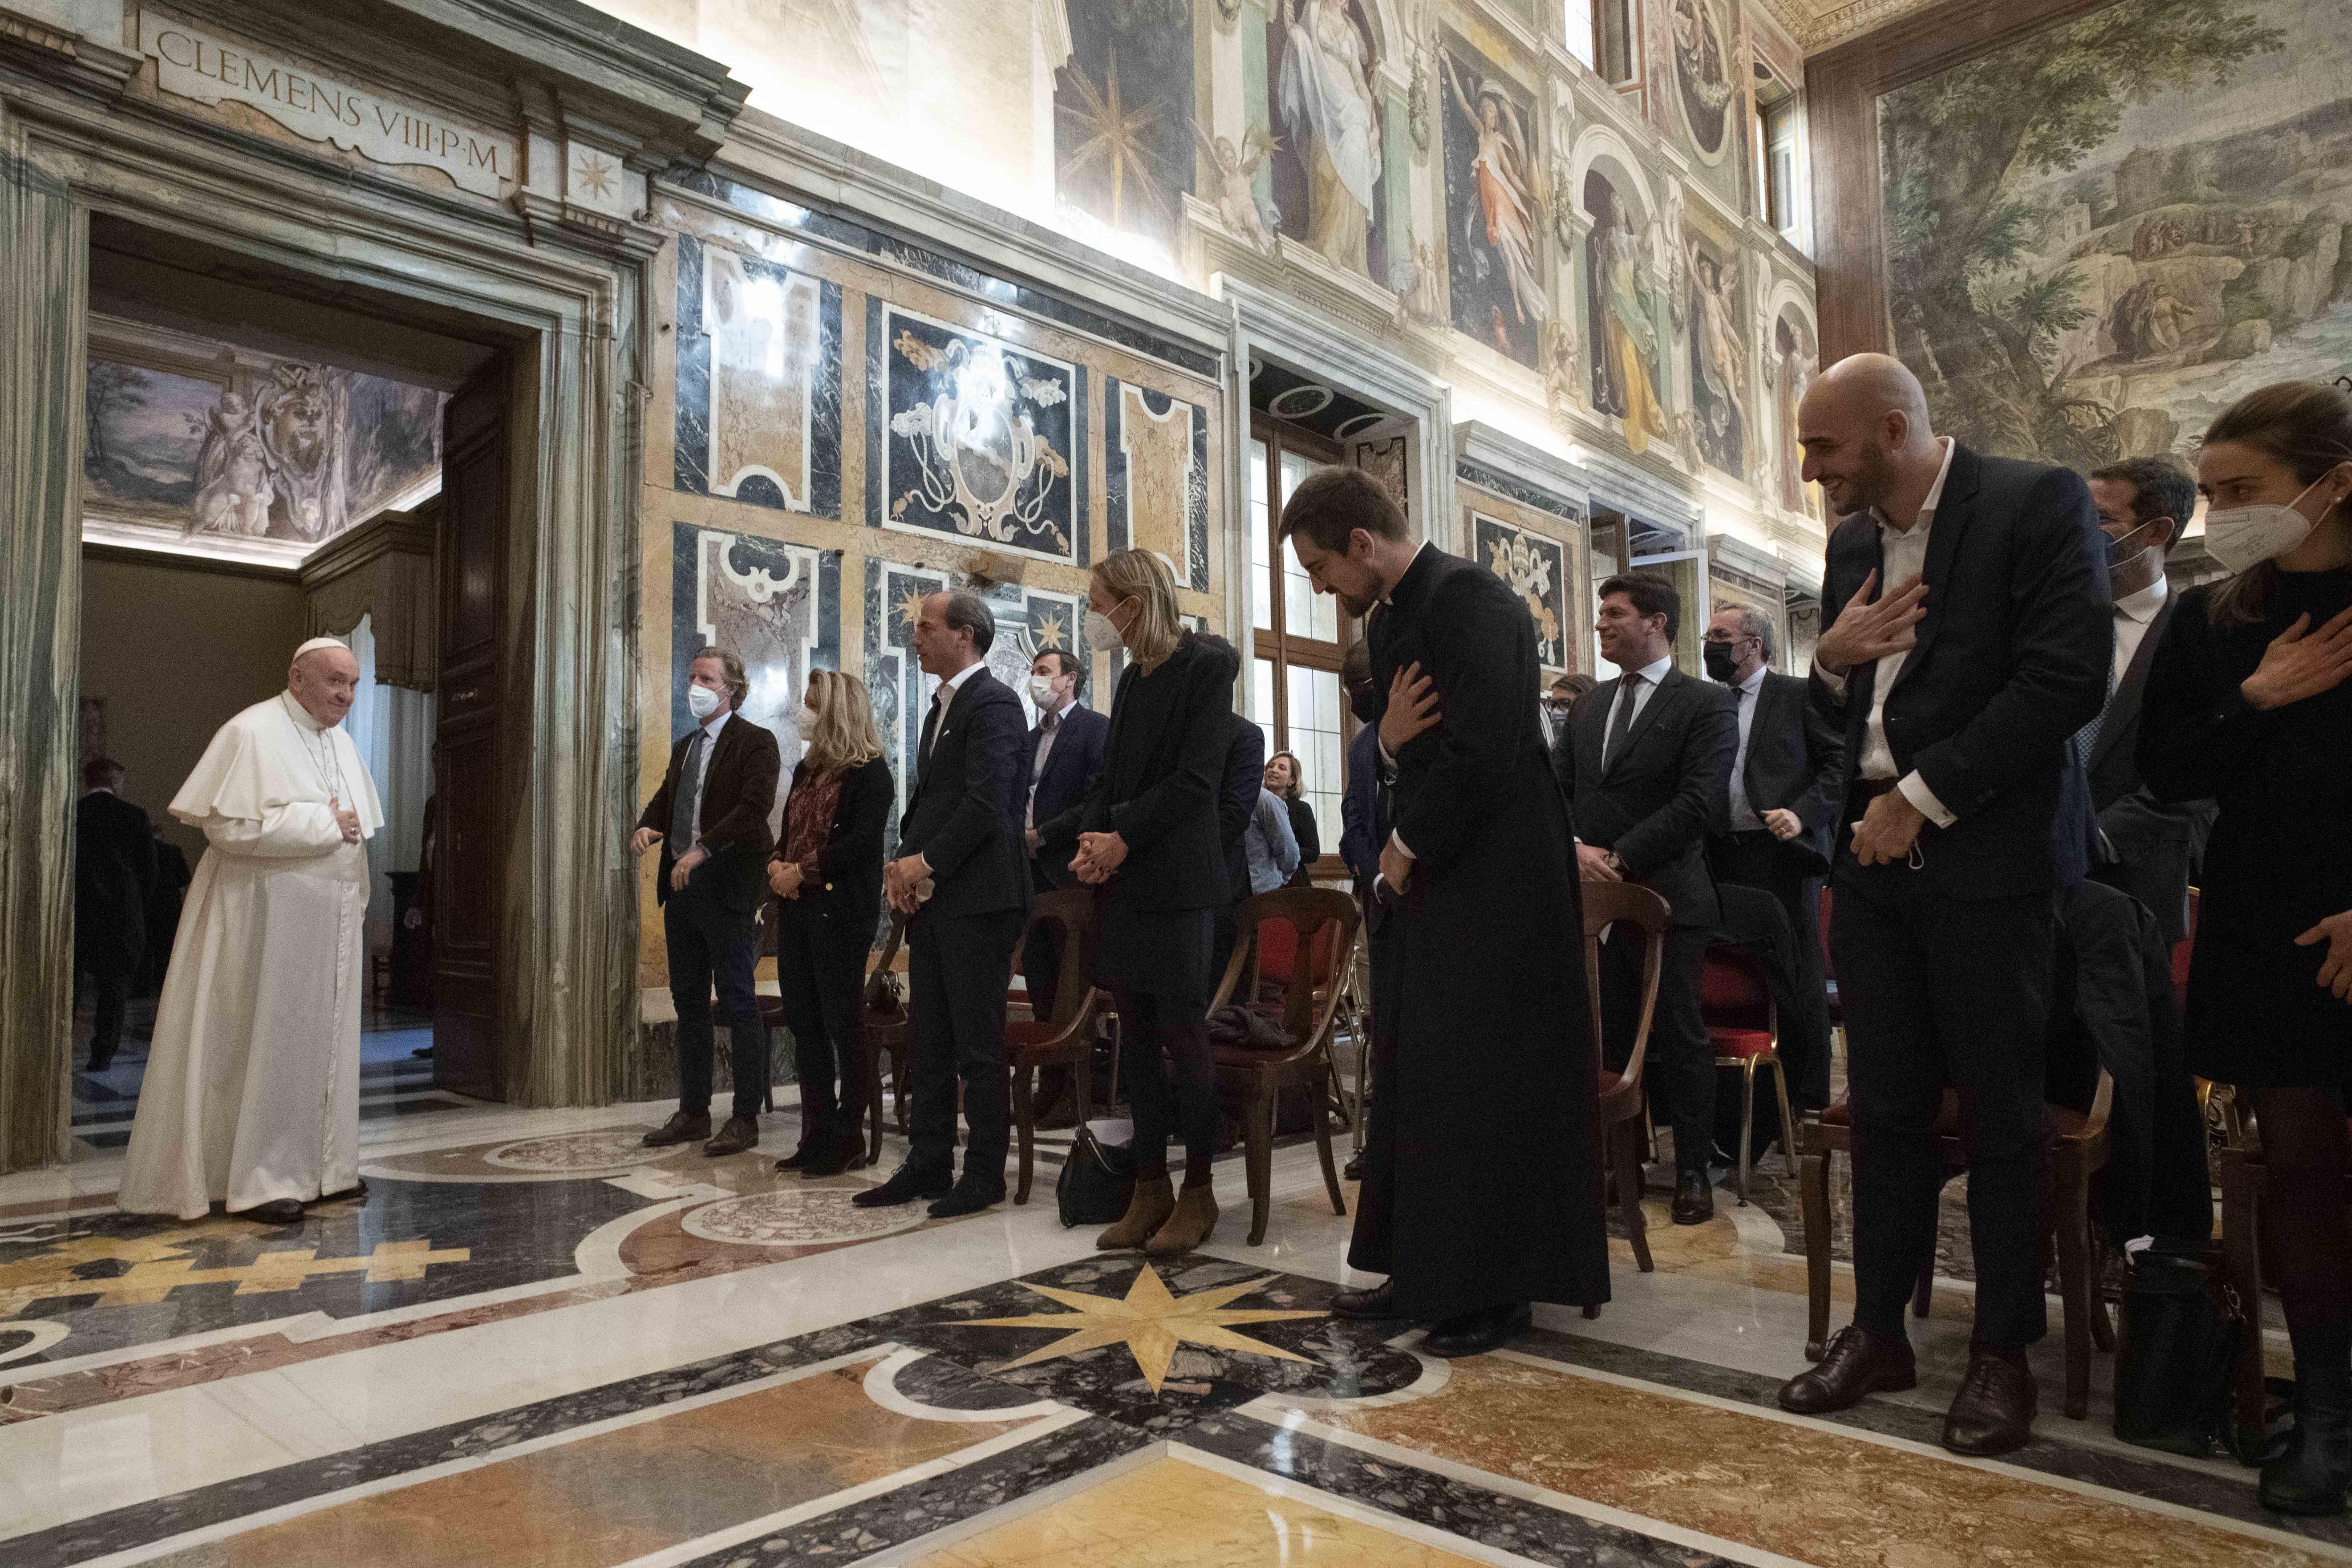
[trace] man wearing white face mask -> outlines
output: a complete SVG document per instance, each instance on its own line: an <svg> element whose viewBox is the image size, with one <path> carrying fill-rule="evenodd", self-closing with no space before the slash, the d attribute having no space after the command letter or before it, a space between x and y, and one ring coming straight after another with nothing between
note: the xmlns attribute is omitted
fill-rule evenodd
<svg viewBox="0 0 2352 1568"><path fill-rule="evenodd" d="M1024 828L1032 864L1032 886L1039 891L1077 885L1069 869L1076 845L1046 846L1037 829L1082 800L1100 770L1109 720L1082 704L1087 669L1074 653L1056 647L1041 652L1033 662L1027 690L1039 720L1027 734L1021 763L1026 797ZM1020 960L1034 1017L1051 1017L1056 996L1055 980L1061 957L1059 928L1042 923L1033 931ZM1060 1069L1048 1069L1041 1126L1059 1125L1062 1107L1054 1079L1062 1076Z"/></svg>
<svg viewBox="0 0 2352 1568"><path fill-rule="evenodd" d="M759 1142L759 1115L770 1081L768 1038L758 1011L754 981L756 910L764 865L775 845L769 821L780 776L780 752L774 734L736 715L749 685L739 658L712 646L698 650L691 662L686 701L695 726L676 743L661 787L646 809L631 842L635 855L662 845L656 897L663 910L670 987L676 1009L680 1098L677 1112L643 1141L654 1148L704 1139L706 1155L740 1153ZM730 1035L733 1103L730 1117L715 1139L711 1128L713 986Z"/></svg>

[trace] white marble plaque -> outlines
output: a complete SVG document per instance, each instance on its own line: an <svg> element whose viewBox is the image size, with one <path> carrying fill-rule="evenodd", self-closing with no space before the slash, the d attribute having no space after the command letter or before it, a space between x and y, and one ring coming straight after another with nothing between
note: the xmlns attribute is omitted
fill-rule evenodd
<svg viewBox="0 0 2352 1568"><path fill-rule="evenodd" d="M420 108L405 105L213 36L177 19L143 10L140 14L141 51L157 59L160 88L205 103L239 102L262 111L299 136L327 142L385 164L430 166L445 171L460 187L495 199L517 175L517 151L513 139L462 124Z"/></svg>

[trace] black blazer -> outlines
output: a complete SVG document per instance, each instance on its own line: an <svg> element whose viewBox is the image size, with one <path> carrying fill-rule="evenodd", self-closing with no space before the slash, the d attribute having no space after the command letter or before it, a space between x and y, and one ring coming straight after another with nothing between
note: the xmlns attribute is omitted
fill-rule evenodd
<svg viewBox="0 0 2352 1568"><path fill-rule="evenodd" d="M1252 887L1244 837L1262 790L1265 752L1264 731L1243 713L1229 712L1229 745L1223 756L1217 805L1218 828L1230 902L1238 904L1252 896Z"/></svg>
<svg viewBox="0 0 2352 1568"><path fill-rule="evenodd" d="M2136 755L2147 676L2164 631L2180 603L2179 590L2170 592L2146 631L2112 695L2106 700L2098 737L2087 758L2093 808L2101 812L2140 789L2142 781Z"/></svg>
<svg viewBox="0 0 2352 1568"><path fill-rule="evenodd" d="M1957 821L1948 829L1927 825L1918 841L1923 876L1942 897L1978 900L2051 891L2058 880L2053 838L2068 741L2104 704L2112 654L2112 619L2104 543L2084 480L2068 469L1979 455L1958 447L1931 526L1924 570L1927 595L1915 641L1885 703L1885 731L1899 778L1915 770ZM1865 512L1841 522L1829 542L1823 594L1827 626L1883 559L1879 524ZM1849 798L1837 817L1841 847L1862 812L1853 800L1873 696L1875 662L1854 668L1841 699L1816 677L1813 700L1845 731Z"/></svg>
<svg viewBox="0 0 2352 1568"><path fill-rule="evenodd" d="M835 800L828 841L819 856L817 879L804 878L792 905L863 947L870 943L878 924L887 824L896 790L887 760L878 756L846 773ZM791 787L802 788L811 772L805 761L796 767ZM772 858L779 862L786 857L787 846L779 842Z"/></svg>
<svg viewBox="0 0 2352 1568"><path fill-rule="evenodd" d="M1042 727L1028 730L1020 755L1017 779L1025 797L1034 777L1035 793L1026 816L1041 828L1083 799L1099 772L1110 724L1107 716L1075 703L1060 719L1042 778L1036 775L1035 755L1043 735ZM1062 846L1041 845L1036 856L1054 886L1071 886L1068 867L1076 847L1074 842Z"/></svg>
<svg viewBox="0 0 2352 1568"><path fill-rule="evenodd" d="M1724 827L1729 779L1738 747L1736 700L1728 688L1671 668L1636 716L1623 740L1602 766L1603 740L1622 677L1601 684L1578 700L1554 742L1553 765L1570 801L1576 831L1581 842L1614 851L1629 877L1665 898L1676 925L1714 927L1721 919L1713 878L1705 858L1705 839Z"/></svg>
<svg viewBox="0 0 2352 1568"><path fill-rule="evenodd" d="M1778 847L1802 862L1809 876L1827 870L1843 786L1844 742L1837 728L1811 701L1806 679L1767 672L1756 693L1742 778L1749 805L1759 817L1769 809L1791 810L1804 824L1805 832ZM1734 701L1735 738L1738 696L1735 688L1726 686Z"/></svg>
<svg viewBox="0 0 2352 1568"><path fill-rule="evenodd" d="M150 820L144 810L108 791L92 791L80 796L75 809L75 890L77 963L100 975L124 974L139 967L151 938L168 946L174 934L169 931L147 931L147 907L159 883L156 845Z"/></svg>
<svg viewBox="0 0 2352 1568"><path fill-rule="evenodd" d="M764 889L764 866L775 845L769 818L774 806L781 768L779 746L772 733L734 713L719 730L705 772L700 816L702 845L710 858L689 879L689 889L717 900L722 908L749 913ZM675 742L661 786L640 817L639 826L667 836L679 771L692 731ZM665 837L656 887L657 904L670 898L670 870L680 850Z"/></svg>
<svg viewBox="0 0 2352 1568"><path fill-rule="evenodd" d="M1026 784L1017 773L1026 727L1024 712L1015 694L982 667L959 687L936 728L927 715L923 749L900 825L899 857L923 854L929 866L935 891L920 910L948 917L1026 909L1031 891L1024 826Z"/></svg>

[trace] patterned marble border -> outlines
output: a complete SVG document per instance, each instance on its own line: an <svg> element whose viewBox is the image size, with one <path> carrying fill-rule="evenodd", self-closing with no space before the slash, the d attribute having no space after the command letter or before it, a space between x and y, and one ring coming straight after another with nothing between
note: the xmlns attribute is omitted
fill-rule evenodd
<svg viewBox="0 0 2352 1568"><path fill-rule="evenodd" d="M1589 515L1585 504L1579 499L1548 491L1467 458L1456 458L1455 472L1458 480L1508 498L1572 523L1583 524Z"/></svg>

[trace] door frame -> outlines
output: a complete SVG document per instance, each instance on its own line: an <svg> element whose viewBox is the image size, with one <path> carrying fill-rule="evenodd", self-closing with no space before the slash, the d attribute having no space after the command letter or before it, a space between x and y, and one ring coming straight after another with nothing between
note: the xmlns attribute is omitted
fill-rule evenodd
<svg viewBox="0 0 2352 1568"><path fill-rule="evenodd" d="M89 39L62 38L0 58L0 253L13 258L0 328L0 1172L65 1161L70 1152L73 812L79 669L81 416L92 214L199 244L331 297L363 291L372 306L506 344L511 361L512 545L500 634L518 656L503 698L524 763L501 807L510 826L499 913L508 962L499 980L502 1030L524 1046L525 1069L508 1092L521 1106L593 1105L612 1100L637 1028L636 903L625 840L636 774L639 547L648 270L658 231L573 208L561 185L579 132L567 122L531 125L531 166L509 203L477 200L220 123L161 99L129 96L142 62ZM627 52L586 33L545 43L530 79L502 80L487 48L445 57L479 60L469 89L546 113L532 94L570 81L595 56L604 133L635 168L710 149L655 111L614 106ZM712 104L691 124L704 133L741 101L719 66L697 60ZM665 58L661 105L677 103L681 68ZM414 37L383 44L393 60L416 57ZM365 44L354 28L335 37L347 51Z"/></svg>

